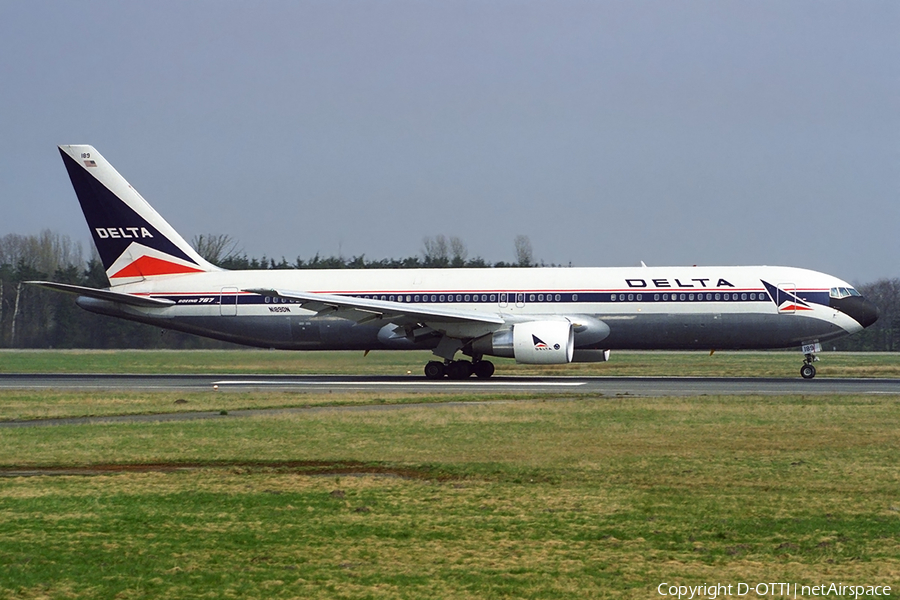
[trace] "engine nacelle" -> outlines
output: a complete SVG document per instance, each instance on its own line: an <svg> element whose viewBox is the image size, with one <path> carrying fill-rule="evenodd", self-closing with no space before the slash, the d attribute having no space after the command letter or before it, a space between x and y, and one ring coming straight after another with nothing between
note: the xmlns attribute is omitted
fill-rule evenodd
<svg viewBox="0 0 900 600"><path fill-rule="evenodd" d="M517 362L528 364L564 364L572 361L574 350L574 329L570 321L548 321L544 322L532 322L513 325L513 339L514 355Z"/></svg>
<svg viewBox="0 0 900 600"><path fill-rule="evenodd" d="M537 321L514 324L511 328L495 332L478 340L473 343L473 350L480 354L515 358L516 362L527 364L563 364L572 362L574 350L574 328L568 320L556 320L554 321Z"/></svg>

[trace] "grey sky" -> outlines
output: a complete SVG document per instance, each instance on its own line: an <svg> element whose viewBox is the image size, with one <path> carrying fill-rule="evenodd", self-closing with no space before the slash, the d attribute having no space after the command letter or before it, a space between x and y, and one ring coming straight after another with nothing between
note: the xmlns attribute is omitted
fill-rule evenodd
<svg viewBox="0 0 900 600"><path fill-rule="evenodd" d="M88 233L55 145L91 143L188 239L199 233L228 233L252 256L359 255L381 259L419 254L425 235L459 235L468 245L470 257L512 261L516 234L528 234L538 260L581 266L692 264L784 264L821 270L858 283L900 275L900 10L898 2L423 2L223 2L33 2L0 0L0 134L6 154L0 164L0 233L35 233L46 227L88 243Z"/></svg>

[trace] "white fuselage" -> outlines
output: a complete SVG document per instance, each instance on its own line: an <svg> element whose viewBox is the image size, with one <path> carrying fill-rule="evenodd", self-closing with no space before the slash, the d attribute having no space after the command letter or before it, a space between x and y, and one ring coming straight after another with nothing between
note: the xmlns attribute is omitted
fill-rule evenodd
<svg viewBox="0 0 900 600"><path fill-rule="evenodd" d="M353 296L420 306L451 308L469 312L501 315L507 323L587 314L609 325L609 337L589 347L682 349L775 348L826 340L858 331L863 327L850 316L828 305L829 289L849 285L830 275L791 267L735 267L520 268L372 270L282 270L222 271L160 277L116 287L118 291L171 300L176 304L163 308L137 308L105 307L98 300L81 304L86 308L251 345L287 348L322 349L398 347L377 334L387 323L357 325L353 322L321 324L327 321L342 321L319 316L285 299L245 291L264 288ZM765 283L807 302L802 306L775 297ZM319 330L305 338L302 332L311 328Z"/></svg>

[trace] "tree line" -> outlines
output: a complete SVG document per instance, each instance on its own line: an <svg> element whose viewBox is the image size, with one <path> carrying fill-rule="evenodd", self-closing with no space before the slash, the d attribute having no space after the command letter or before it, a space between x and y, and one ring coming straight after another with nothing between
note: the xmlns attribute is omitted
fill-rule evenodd
<svg viewBox="0 0 900 600"><path fill-rule="evenodd" d="M191 239L191 244L200 255L213 264L231 270L262 269L386 269L429 268L484 268L554 266L535 261L530 240L526 235L517 235L514 241L516 259L510 263L502 261L491 263L480 257L469 258L467 246L459 237L440 234L423 238L422 254L396 259L369 259L362 255L347 258L342 256L321 257L318 253L313 257L305 260L298 256L293 262L289 262L283 257L279 260L264 256L260 259L249 257L240 249L239 244L227 235L201 234Z"/></svg>
<svg viewBox="0 0 900 600"><path fill-rule="evenodd" d="M48 280L96 288L109 287L104 268L95 253L85 259L83 247L66 236L48 230L36 235L9 234L0 238L0 348L114 348L175 349L236 347L229 344L150 326L92 314L77 307L73 296L22 284L30 280ZM421 254L409 257L371 260L362 255L349 257L316 255L309 259L298 258L294 260L248 257L228 235L196 235L191 242L199 254L212 263L227 269L360 269L383 268L488 268L550 266L534 259L530 241L525 235L515 237L515 261L490 263L480 257L469 258L466 246L459 238L440 235L424 238ZM881 317L873 326L855 335L827 344L827 350L878 351L900 351L900 278L880 280L859 286L858 290L881 309Z"/></svg>

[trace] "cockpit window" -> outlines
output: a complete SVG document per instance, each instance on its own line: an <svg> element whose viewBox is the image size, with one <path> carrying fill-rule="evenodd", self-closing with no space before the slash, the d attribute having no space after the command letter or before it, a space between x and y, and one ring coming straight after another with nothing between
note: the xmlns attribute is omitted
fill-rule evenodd
<svg viewBox="0 0 900 600"><path fill-rule="evenodd" d="M859 292L853 288L840 287L830 288L830 298L843 298L851 296L862 296Z"/></svg>

